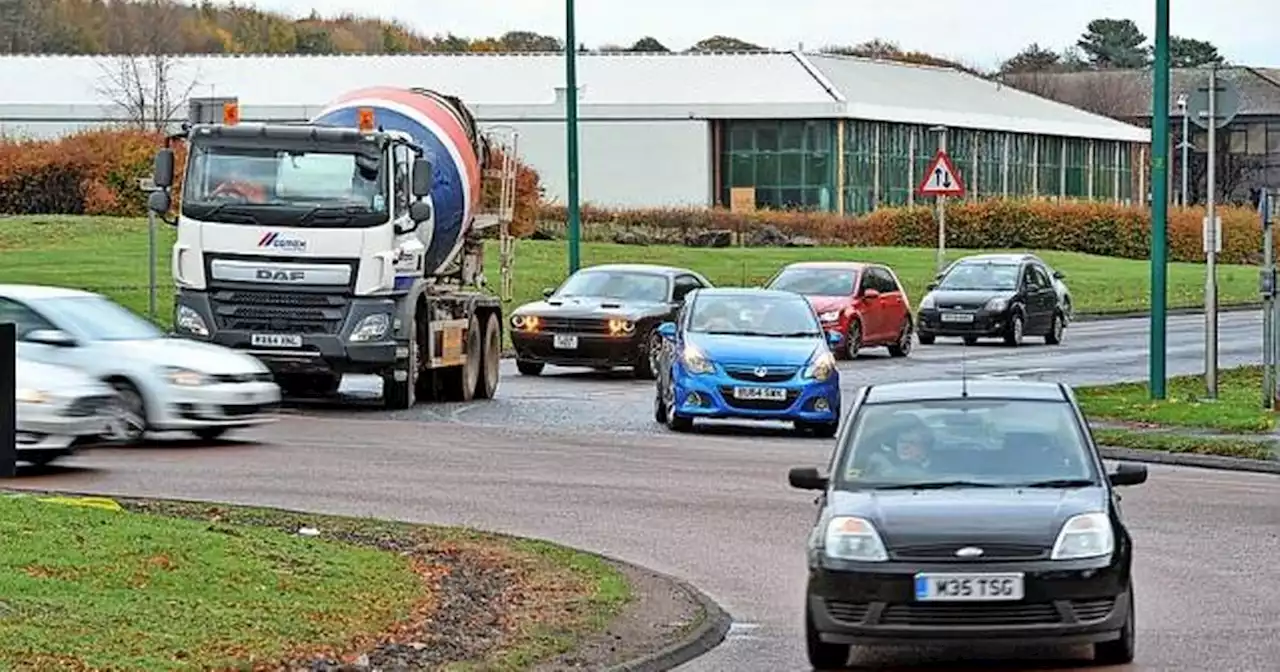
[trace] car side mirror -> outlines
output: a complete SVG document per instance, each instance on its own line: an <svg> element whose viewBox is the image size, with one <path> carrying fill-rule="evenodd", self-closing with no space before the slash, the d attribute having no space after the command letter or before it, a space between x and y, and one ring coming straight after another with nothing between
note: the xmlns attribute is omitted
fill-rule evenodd
<svg viewBox="0 0 1280 672"><path fill-rule="evenodd" d="M930 292L935 290L939 287L937 282L930 282L926 287L926 291L930 291Z"/></svg>
<svg viewBox="0 0 1280 672"><path fill-rule="evenodd" d="M1112 486L1123 486L1138 485L1147 481L1148 475L1148 471L1146 466L1126 463L1119 463L1117 467L1116 471L1109 474L1108 478Z"/></svg>
<svg viewBox="0 0 1280 672"><path fill-rule="evenodd" d="M863 293L863 297L867 300L873 300L878 299L881 295L879 291L875 289L866 289Z"/></svg>
<svg viewBox="0 0 1280 672"><path fill-rule="evenodd" d="M413 162L413 168L411 184L411 194L416 198L421 199L430 195L433 184L432 166L429 160L418 156Z"/></svg>
<svg viewBox="0 0 1280 672"><path fill-rule="evenodd" d="M788 476L790 486L797 489L808 490L825 490L828 486L830 480L826 477L821 475L817 469L812 467L799 467L790 469Z"/></svg>
<svg viewBox="0 0 1280 672"><path fill-rule="evenodd" d="M147 204L148 210L158 215L164 215L168 212L172 204L170 195L167 191L157 190L150 193L148 197Z"/></svg>
<svg viewBox="0 0 1280 672"><path fill-rule="evenodd" d="M556 288L544 288L541 295L545 298L550 298L554 293Z"/></svg>
<svg viewBox="0 0 1280 672"><path fill-rule="evenodd" d="M423 224L431 219L433 212L431 204L423 200L419 200L411 203L409 209L410 219L416 224Z"/></svg>
<svg viewBox="0 0 1280 672"><path fill-rule="evenodd" d="M34 330L28 333L22 340L27 342L34 343L56 347L68 348L77 346L77 341L69 334L63 331L54 329L48 329L46 330Z"/></svg>
<svg viewBox="0 0 1280 672"><path fill-rule="evenodd" d="M838 346L842 340L843 337L837 332L827 332L827 342L832 346Z"/></svg>
<svg viewBox="0 0 1280 672"><path fill-rule="evenodd" d="M1052 275L1053 278L1060 280L1065 278L1065 274L1061 271L1055 270Z"/></svg>
<svg viewBox="0 0 1280 672"><path fill-rule="evenodd" d="M665 339L674 341L677 335L677 328L675 322L665 322L659 325L658 330L659 335Z"/></svg>
<svg viewBox="0 0 1280 672"><path fill-rule="evenodd" d="M173 185L175 170L175 156L173 150L168 148L163 148L158 151L154 159L153 176L153 183L159 189L167 189Z"/></svg>

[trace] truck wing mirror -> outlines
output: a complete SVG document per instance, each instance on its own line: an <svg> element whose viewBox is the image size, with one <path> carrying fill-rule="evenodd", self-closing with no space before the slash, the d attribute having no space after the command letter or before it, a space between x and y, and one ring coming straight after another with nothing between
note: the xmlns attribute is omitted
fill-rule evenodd
<svg viewBox="0 0 1280 672"><path fill-rule="evenodd" d="M419 157L414 160L411 185L411 192L414 197L418 199L424 198L430 195L433 184L432 166L429 160Z"/></svg>
<svg viewBox="0 0 1280 672"><path fill-rule="evenodd" d="M167 189L173 185L175 166L175 156L173 150L168 148L163 148L157 152L154 162L153 181L156 187L160 189Z"/></svg>

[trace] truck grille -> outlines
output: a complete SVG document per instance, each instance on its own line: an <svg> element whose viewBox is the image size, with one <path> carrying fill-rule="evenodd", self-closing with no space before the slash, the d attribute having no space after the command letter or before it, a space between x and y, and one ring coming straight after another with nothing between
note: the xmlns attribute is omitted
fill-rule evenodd
<svg viewBox="0 0 1280 672"><path fill-rule="evenodd" d="M346 297L330 294L294 293L230 290L214 292L211 296L211 307L219 329L263 333L282 333L306 335L335 334L339 332L349 309L349 302Z"/></svg>

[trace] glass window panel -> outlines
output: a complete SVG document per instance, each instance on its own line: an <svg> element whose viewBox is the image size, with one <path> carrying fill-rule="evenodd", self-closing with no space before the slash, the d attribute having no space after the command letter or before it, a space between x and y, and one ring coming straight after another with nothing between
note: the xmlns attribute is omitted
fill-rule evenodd
<svg viewBox="0 0 1280 672"><path fill-rule="evenodd" d="M1257 123L1248 125L1247 132L1247 153L1253 155L1262 155L1266 153L1266 127L1264 124Z"/></svg>
<svg viewBox="0 0 1280 672"><path fill-rule="evenodd" d="M729 134L728 149L732 151L748 151L754 149L754 134L755 130L753 126L740 122L728 122L729 126Z"/></svg>
<svg viewBox="0 0 1280 672"><path fill-rule="evenodd" d="M805 162L805 155L799 152L791 152L780 155L781 172L778 184L784 186L803 186L805 183L804 166Z"/></svg>
<svg viewBox="0 0 1280 672"><path fill-rule="evenodd" d="M781 128L780 149L786 151L804 151L804 138L805 122L788 121L781 124Z"/></svg>
<svg viewBox="0 0 1280 672"><path fill-rule="evenodd" d="M756 150L761 152L776 151L779 149L779 131L776 124L760 125L756 130Z"/></svg>
<svg viewBox="0 0 1280 672"><path fill-rule="evenodd" d="M755 177L757 186L778 186L781 184L780 179L780 166L779 155L775 153L761 153L756 156L756 172Z"/></svg>
<svg viewBox="0 0 1280 672"><path fill-rule="evenodd" d="M1229 139L1228 152L1235 154L1244 154L1247 150L1248 135L1246 129L1234 129L1230 131Z"/></svg>
<svg viewBox="0 0 1280 672"><path fill-rule="evenodd" d="M746 187L755 185L755 155L748 152L737 152L732 154L729 164L729 184L733 187Z"/></svg>
<svg viewBox="0 0 1280 672"><path fill-rule="evenodd" d="M805 205L804 198L804 189L794 188L792 189L781 189L779 197L780 207L788 209L796 209L801 208Z"/></svg>
<svg viewBox="0 0 1280 672"><path fill-rule="evenodd" d="M805 155L805 173L804 184L811 186L822 186L827 184L830 180L831 164L829 157L826 153L813 153Z"/></svg>
<svg viewBox="0 0 1280 672"><path fill-rule="evenodd" d="M1275 124L1269 124L1267 127L1267 153L1280 154L1280 123Z"/></svg>

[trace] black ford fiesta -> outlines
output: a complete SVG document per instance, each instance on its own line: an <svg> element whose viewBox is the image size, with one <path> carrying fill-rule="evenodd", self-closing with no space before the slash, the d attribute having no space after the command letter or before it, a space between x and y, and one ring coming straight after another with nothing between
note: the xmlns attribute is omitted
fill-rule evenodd
<svg viewBox="0 0 1280 672"><path fill-rule="evenodd" d="M1054 383L986 379L872 385L861 390L840 433L828 476L811 467L791 470L791 486L820 492L820 514L810 537L805 625L810 662L819 669L844 667L853 647L970 641L1032 645L1092 644L1098 664L1122 664L1133 660L1135 635L1132 547L1113 487L1146 482L1146 467L1124 464L1108 474L1070 388Z"/></svg>
<svg viewBox="0 0 1280 672"><path fill-rule="evenodd" d="M688 269L648 264L613 264L585 268L572 275L558 288L544 290L544 300L519 306L510 316L511 336L520 374L539 375L546 365L608 369L619 367L631 368L638 378L651 379L663 339L657 332L658 325L673 320L688 293L695 289L712 286L706 278Z"/></svg>

